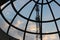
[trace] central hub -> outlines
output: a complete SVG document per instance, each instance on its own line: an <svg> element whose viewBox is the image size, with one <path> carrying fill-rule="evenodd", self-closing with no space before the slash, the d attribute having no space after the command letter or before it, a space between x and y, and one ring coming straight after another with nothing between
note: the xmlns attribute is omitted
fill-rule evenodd
<svg viewBox="0 0 60 40"><path fill-rule="evenodd" d="M43 6L45 4L51 3L53 1L55 0L48 0L48 3L47 2L46 0L43 0ZM42 0L37 1L39 0L32 0L37 4L42 4Z"/></svg>

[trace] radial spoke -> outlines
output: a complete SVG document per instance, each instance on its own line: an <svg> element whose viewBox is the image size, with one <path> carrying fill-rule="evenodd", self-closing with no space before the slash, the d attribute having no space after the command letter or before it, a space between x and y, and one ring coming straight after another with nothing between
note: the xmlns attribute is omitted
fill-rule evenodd
<svg viewBox="0 0 60 40"><path fill-rule="evenodd" d="M41 11L41 23L40 32L40 36L41 40L42 40L42 20L43 8L43 1L45 0L42 0Z"/></svg>
<svg viewBox="0 0 60 40"><path fill-rule="evenodd" d="M17 15L17 13L13 18L11 22L11 25L15 19ZM7 30L7 34L8 34L11 27L11 26L10 24Z"/></svg>
<svg viewBox="0 0 60 40"><path fill-rule="evenodd" d="M25 37L27 28L29 21L28 19L25 27L25 31L23 36L23 40L25 40ZM31 12L28 18L30 19L31 16L35 8L36 4L35 3L34 7L33 7Z"/></svg>
<svg viewBox="0 0 60 40"><path fill-rule="evenodd" d="M54 2L59 6L60 6L60 4L55 0Z"/></svg>
<svg viewBox="0 0 60 40"><path fill-rule="evenodd" d="M17 12L20 12L25 6L29 4L32 0L29 1L25 4L21 7L23 8L19 8L21 9Z"/></svg>
<svg viewBox="0 0 60 40"><path fill-rule="evenodd" d="M59 37L60 39L60 34L57 23L54 16L53 12L49 3L48 4L49 8L51 12L52 16L55 21L54 20L56 27ZM47 0L46 0L47 2L49 1Z"/></svg>
<svg viewBox="0 0 60 40"><path fill-rule="evenodd" d="M12 3L10 2L3 7L5 8L2 8L2 11L10 4ZM13 2L15 1L17 0L13 0Z"/></svg>

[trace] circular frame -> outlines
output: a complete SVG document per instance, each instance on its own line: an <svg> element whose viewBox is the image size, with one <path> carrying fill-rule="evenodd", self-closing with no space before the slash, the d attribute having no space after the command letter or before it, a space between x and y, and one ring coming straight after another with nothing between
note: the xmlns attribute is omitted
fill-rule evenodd
<svg viewBox="0 0 60 40"><path fill-rule="evenodd" d="M5 17L2 12L4 10L0 9L0 13L2 17L6 22L7 23L13 27L14 28L23 32L29 33L32 34L39 34L40 36L40 33L31 32L23 30L19 28L18 28L10 23ZM60 32L53 32L49 33L42 33L42 35L47 35L59 33ZM14 6L13 7L13 2L11 0L11 4L13 8L14 9L15 9L16 13L21 16L17 11ZM54 21L58 20L60 19L57 19ZM36 21L34 22L38 22L40 21ZM9 2L8 6L10 4ZM4 9L6 6L3 8Z"/></svg>
<svg viewBox="0 0 60 40"><path fill-rule="evenodd" d="M23 6L21 8L18 12L16 9L17 8L15 8L13 3L12 0L11 0L12 4L11 2L12 7L17 14L18 15L23 18L30 21L35 22L41 23L41 21L38 21L30 19L25 17L19 13L27 4L31 2L31 0L28 2ZM45 23L52 22L60 20L60 18L58 18L54 20L42 21L42 23Z"/></svg>
<svg viewBox="0 0 60 40"><path fill-rule="evenodd" d="M33 0L34 2L40 5L42 5L42 4L42 3L36 2L38 1ZM43 4L44 5L45 5L54 1L56 0L51 0L51 1L47 3L43 3Z"/></svg>

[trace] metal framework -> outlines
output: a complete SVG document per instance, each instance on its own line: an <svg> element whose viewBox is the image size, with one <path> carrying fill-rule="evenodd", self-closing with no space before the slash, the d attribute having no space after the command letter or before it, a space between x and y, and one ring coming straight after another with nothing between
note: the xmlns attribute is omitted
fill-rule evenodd
<svg viewBox="0 0 60 40"><path fill-rule="evenodd" d="M41 21L40 18L41 20L39 13L39 5L36 5L36 19L37 21ZM42 30L39 29L43 29L41 27L41 23L36 23L36 33L42 33ZM39 36L40 35L36 34L36 40L38 40ZM41 38L41 34L40 37L41 40L43 40Z"/></svg>
<svg viewBox="0 0 60 40"><path fill-rule="evenodd" d="M9 24L9 27L8 26L7 35L7 36L11 27L12 26L14 28L21 31L24 32L24 35L23 35L23 40L25 40L26 33L30 33L30 34L36 34L36 35L40 35L40 39L42 40L42 35L50 35L50 34L55 34L58 33L60 39L60 31L59 32L58 26L56 21L60 20L60 18L57 18L57 19L55 17L52 9L50 4L51 2L55 2L60 7L60 4L56 0L52 0L50 2L48 0L46 0L46 3L44 3L44 0L42 0L42 2L40 3L39 0L36 1L35 0L30 0L27 3L22 6L21 9L18 11L16 9L13 3L14 1L13 0L9 0L10 2L7 5L6 4L4 8L0 9L0 14L6 22L7 23ZM12 20L11 23L5 18L5 16L3 15L2 11L5 9L10 3L12 7L16 13L16 14ZM57 32L52 32L52 33L42 33L42 23L49 23L49 22L54 22L57 30ZM22 30L22 29L18 28L13 25L12 24L14 21L17 15L18 15L23 18L27 20L27 22L25 27L25 30ZM22 15L19 12L28 4L33 1L35 3L34 7L32 9L28 18L27 18ZM53 20L48 20L48 21L42 21L42 15L43 15L43 5L46 5L47 4L50 10L52 17L53 17ZM36 23L39 23L39 26L36 24L39 27L39 33L38 32L34 33L34 32L27 31L27 26L28 26L29 21L36 22ZM38 15L38 16L36 16L36 20L33 20L29 18L30 18L34 10L36 8L36 15ZM2 2L0 1L1 4L0 4L0 6L9 1L4 1L2 0ZM39 18L39 5L41 5L41 13ZM16 1L16 0L15 0Z"/></svg>

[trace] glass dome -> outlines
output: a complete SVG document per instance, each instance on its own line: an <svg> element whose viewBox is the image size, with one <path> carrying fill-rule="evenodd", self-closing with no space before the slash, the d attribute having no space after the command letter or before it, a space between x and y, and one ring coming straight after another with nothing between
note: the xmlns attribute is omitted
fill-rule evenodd
<svg viewBox="0 0 60 40"><path fill-rule="evenodd" d="M60 10L59 12L60 8L60 0L26 0L28 1L24 0L9 0L9 1L5 3L1 6L0 7L0 27L6 34L11 36L17 39L22 40L60 40Z"/></svg>

